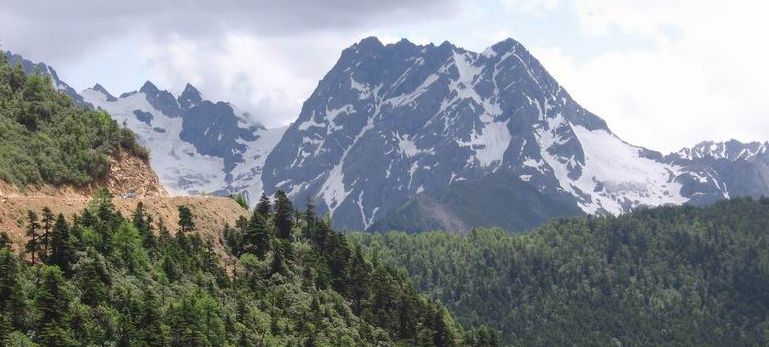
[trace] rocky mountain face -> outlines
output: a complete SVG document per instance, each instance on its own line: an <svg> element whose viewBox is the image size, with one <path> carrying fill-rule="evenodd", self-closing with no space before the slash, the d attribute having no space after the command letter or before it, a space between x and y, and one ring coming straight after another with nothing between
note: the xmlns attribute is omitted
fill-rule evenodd
<svg viewBox="0 0 769 347"><path fill-rule="evenodd" d="M665 157L667 161L682 168L683 174L677 179L683 184L682 191L688 193L690 203L699 204L707 204L723 198L742 196L750 196L756 198L769 195L769 142L762 143L758 142L744 143L734 140L724 142L715 142L707 141L690 148L685 148L675 153L670 154Z"/></svg>
<svg viewBox="0 0 769 347"><path fill-rule="evenodd" d="M681 166L652 151L625 143L611 132L603 120L578 105L523 46L509 38L478 54L449 44L418 46L405 40L388 46L371 37L345 50L338 61L305 104L297 121L292 124L265 163L263 180L266 191L287 190L295 200L314 199L342 228L359 229L401 227L396 221L416 218L403 218L403 213L418 214L430 228L452 225L463 231L486 218L477 206L498 205L521 208L510 212L521 215L504 226L520 229L554 216L578 213L622 213L638 206L686 203L695 193L683 190ZM503 197L478 194L480 181L486 193ZM557 208L540 208L556 203Z"/></svg>
<svg viewBox="0 0 769 347"><path fill-rule="evenodd" d="M86 102L111 114L118 121L136 132L141 143L151 150L151 164L163 183L174 194L196 194L207 193L219 195L243 193L253 198L262 192L260 178L262 165L267 155L283 133L283 129L266 129L260 125L253 125L247 119L247 115L229 103L206 101L196 88L188 84L180 96L176 97L168 91L159 89L152 82L147 82L138 90L115 97L99 84L80 93Z"/></svg>

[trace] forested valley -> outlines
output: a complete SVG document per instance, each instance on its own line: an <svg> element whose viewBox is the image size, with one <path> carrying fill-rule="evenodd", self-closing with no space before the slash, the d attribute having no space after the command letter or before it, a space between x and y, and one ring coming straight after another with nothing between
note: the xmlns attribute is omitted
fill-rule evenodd
<svg viewBox="0 0 769 347"><path fill-rule="evenodd" d="M588 217L554 221L525 234L514 235L498 229L473 230L468 236L435 232L410 235L405 233L355 234L352 239L375 258L406 270L419 290L446 305L462 324L469 326L485 324L500 331L504 343L523 346L602 345L635 346L668 345L722 346L729 345L767 345L769 341L769 200L733 199L702 208L688 206L654 208L616 217Z"/></svg>

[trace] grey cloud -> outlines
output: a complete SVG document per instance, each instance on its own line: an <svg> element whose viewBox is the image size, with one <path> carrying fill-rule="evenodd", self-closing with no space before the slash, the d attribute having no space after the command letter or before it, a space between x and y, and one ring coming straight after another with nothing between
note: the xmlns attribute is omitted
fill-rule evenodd
<svg viewBox="0 0 769 347"><path fill-rule="evenodd" d="M120 37L128 33L146 31L159 39L175 35L203 40L230 31L241 31L261 36L296 35L306 31L341 30L385 23L419 20L448 13L457 4L457 0L424 0L420 1L400 0L354 0L280 0L276 1L260 0L253 1L237 0L203 1L173 0L101 0L97 1L81 0L55 1L27 0L7 0L0 3L0 38L9 49L45 56L56 54L76 57L81 51L107 40Z"/></svg>

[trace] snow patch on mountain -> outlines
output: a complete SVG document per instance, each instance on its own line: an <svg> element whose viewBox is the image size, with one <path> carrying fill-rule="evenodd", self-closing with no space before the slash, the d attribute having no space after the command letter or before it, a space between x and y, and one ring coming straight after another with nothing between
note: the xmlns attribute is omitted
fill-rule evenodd
<svg viewBox="0 0 769 347"><path fill-rule="evenodd" d="M604 130L591 131L581 126L571 127L585 150L585 164L579 179L571 181L572 187L578 188L582 193L586 193L591 197L581 206L587 213L594 213L602 209L613 214L618 214L639 206L657 206L669 204L682 204L689 200L680 195L681 185L673 180L680 173L677 167L640 156L640 149L627 144L612 134ZM564 178L559 176L559 181Z"/></svg>
<svg viewBox="0 0 769 347"><path fill-rule="evenodd" d="M211 193L221 195L238 193L243 194L253 203L263 191L261 175L266 158L283 135L287 127L267 129L250 121L247 113L228 103L213 103L203 99L201 94L189 83L180 97L176 100L169 92L160 90L148 81L141 91L126 93L117 98L112 97L104 88L98 85L81 93L85 100L96 108L106 110L120 123L137 133L139 141L151 151L150 164L168 190L178 195Z"/></svg>
<svg viewBox="0 0 769 347"><path fill-rule="evenodd" d="M98 108L108 111L119 124L123 124L136 132L140 142L151 151L150 164L156 172L164 186L173 194L182 195L217 191L226 186L226 175L222 169L224 162L222 158L199 154L192 144L181 140L179 136L182 129L182 118L170 117L150 105L145 94L140 92L129 95L112 102L108 101L106 95L93 89L88 89L80 93L85 100ZM136 117L136 109L153 115L151 124L145 123ZM163 133L156 130L162 129Z"/></svg>

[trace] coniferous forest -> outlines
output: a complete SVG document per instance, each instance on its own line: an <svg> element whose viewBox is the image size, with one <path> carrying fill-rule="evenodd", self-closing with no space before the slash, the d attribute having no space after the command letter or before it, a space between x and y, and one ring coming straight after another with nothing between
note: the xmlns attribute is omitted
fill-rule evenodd
<svg viewBox="0 0 769 347"><path fill-rule="evenodd" d="M436 232L418 234L390 233L379 235L355 234L352 239L383 262L404 268L420 290L443 303L467 326L485 324L500 331L503 342L515 345L561 346L565 345L682 346L769 345L769 200L732 199L707 207L664 207L613 217L571 219L551 222L526 234L515 235L497 229L475 230L466 236Z"/></svg>
<svg viewBox="0 0 769 347"><path fill-rule="evenodd" d="M21 258L12 251L7 237L3 237L0 252L0 342L10 346L377 346L400 345L431 346L496 346L496 335L486 328L466 333L442 306L421 296L401 274L386 264L370 259L357 247L351 246L344 235L332 230L327 221L317 218L311 206L304 212L296 211L284 194L279 192L274 203L264 196L250 218L243 218L234 226L222 225L226 254L217 254L211 241L201 237L189 208L179 207L179 221L153 221L139 202L133 215L125 217L116 212L107 191L100 191L87 209L75 216L73 222L61 215L55 216L49 209L29 212L27 217L27 242Z"/></svg>

